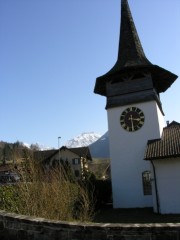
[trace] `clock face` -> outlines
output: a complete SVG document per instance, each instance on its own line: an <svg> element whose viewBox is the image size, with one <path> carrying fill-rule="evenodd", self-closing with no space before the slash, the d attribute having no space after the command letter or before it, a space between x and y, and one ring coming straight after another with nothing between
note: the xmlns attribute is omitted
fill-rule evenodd
<svg viewBox="0 0 180 240"><path fill-rule="evenodd" d="M126 130L130 132L133 132L138 130L143 126L145 119L144 113L139 108L135 107L130 107L123 111L120 117L120 123L122 127Z"/></svg>

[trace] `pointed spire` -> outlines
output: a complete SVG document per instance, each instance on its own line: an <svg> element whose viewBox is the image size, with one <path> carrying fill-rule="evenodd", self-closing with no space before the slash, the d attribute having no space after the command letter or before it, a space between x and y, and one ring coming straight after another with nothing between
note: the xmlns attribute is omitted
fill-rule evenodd
<svg viewBox="0 0 180 240"><path fill-rule="evenodd" d="M137 32L127 0L122 0L121 3L121 23L120 32L119 45L118 60L117 60L119 67L150 64L145 55Z"/></svg>
<svg viewBox="0 0 180 240"><path fill-rule="evenodd" d="M112 69L102 76L98 77L95 85L94 92L101 95L107 96L107 83L110 82L115 75L133 73L135 70L140 72L145 70L150 72L152 79L153 83L153 87L156 89L157 93L165 92L177 78L177 75L174 74L156 65L154 65L147 59L145 55L134 23L128 3L128 0L121 0L121 20L120 33L119 44L118 57L116 62Z"/></svg>

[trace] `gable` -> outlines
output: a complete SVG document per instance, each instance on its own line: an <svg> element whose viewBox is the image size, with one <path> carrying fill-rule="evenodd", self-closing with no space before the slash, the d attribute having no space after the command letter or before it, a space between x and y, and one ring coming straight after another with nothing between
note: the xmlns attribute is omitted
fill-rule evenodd
<svg viewBox="0 0 180 240"><path fill-rule="evenodd" d="M80 158L80 155L72 151L71 150L71 149L64 147L63 146L60 150L60 157L63 159L67 159Z"/></svg>

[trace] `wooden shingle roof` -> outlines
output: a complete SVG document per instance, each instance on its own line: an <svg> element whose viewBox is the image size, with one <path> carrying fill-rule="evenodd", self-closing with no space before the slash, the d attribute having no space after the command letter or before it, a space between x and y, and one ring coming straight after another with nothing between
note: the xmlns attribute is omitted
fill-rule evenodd
<svg viewBox="0 0 180 240"><path fill-rule="evenodd" d="M163 131L161 139L157 139L151 140L148 141L144 159L147 160L160 159L176 157L180 157L180 124L174 121L173 122L163 129Z"/></svg>
<svg viewBox="0 0 180 240"><path fill-rule="evenodd" d="M165 92L177 78L178 76L157 65L152 64L146 57L138 35L134 22L129 6L128 1L126 0L121 0L121 20L120 31L119 44L118 57L116 62L112 69L102 76L98 77L95 84L94 93L101 94L99 95L107 96L106 83L110 81L115 75L128 74L138 70L147 72L147 71L151 73L154 87L158 93Z"/></svg>

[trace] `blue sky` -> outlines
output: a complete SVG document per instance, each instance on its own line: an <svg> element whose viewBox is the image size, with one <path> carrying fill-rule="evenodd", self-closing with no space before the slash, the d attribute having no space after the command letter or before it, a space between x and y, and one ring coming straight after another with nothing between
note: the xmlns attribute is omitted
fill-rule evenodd
<svg viewBox="0 0 180 240"><path fill-rule="evenodd" d="M28 143L37 143L52 147L57 147L58 141L58 136L61 136L61 145L70 139L84 132L93 132L104 134L107 130L107 117L105 108L106 98L93 93L96 77L103 75L113 66L117 58L119 36L120 14L120 0L17 0L0 0L0 79L1 83L0 106L1 110L0 131L0 140L11 142L20 141ZM149 1L141 0L129 0L130 7L143 48L147 57L152 63L160 66L180 76L180 0L153 0ZM178 78L175 83L161 97L166 120L175 120L180 122L179 92L180 88L180 82Z"/></svg>

